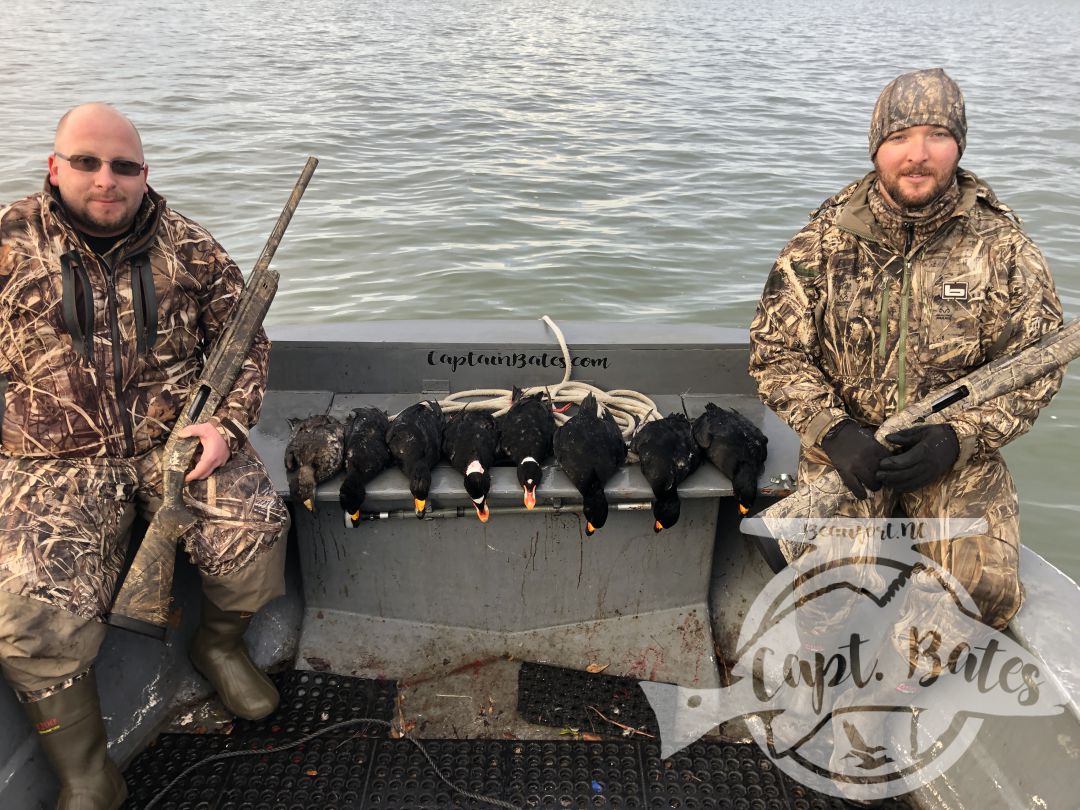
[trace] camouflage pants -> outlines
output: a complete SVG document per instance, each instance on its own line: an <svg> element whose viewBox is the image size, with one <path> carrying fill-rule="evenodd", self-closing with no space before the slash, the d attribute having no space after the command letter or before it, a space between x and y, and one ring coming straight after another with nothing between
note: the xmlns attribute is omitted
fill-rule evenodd
<svg viewBox="0 0 1080 810"><path fill-rule="evenodd" d="M91 663L105 634L100 620L109 609L127 549L128 532L137 512L149 519L161 502L161 448L131 459L35 459L0 456L0 664L8 681L23 694L40 691L42 685L80 674ZM185 503L200 520L180 540L200 572L205 594L222 609L253 612L271 599L284 593L284 536L290 523L287 511L257 455L247 447L232 456L206 480L188 483L184 495Z"/></svg>
<svg viewBox="0 0 1080 810"><path fill-rule="evenodd" d="M985 519L985 532L915 543L915 549L932 560L967 591L979 612L980 622L997 629L1003 629L1020 608L1024 596L1019 577L1019 532L1018 499L1014 483L1001 456L996 453L980 459L974 459L961 469L950 471L941 481L910 493L898 494L884 488L860 501L853 498L837 517L860 518L885 518L893 515L898 506L909 519ZM824 452L815 447L804 452L800 461L799 482L810 481L832 469ZM917 572L912 583L924 592L942 591L940 585L923 580ZM936 611L932 599L920 599L926 610ZM914 621L918 617L908 616L904 621Z"/></svg>

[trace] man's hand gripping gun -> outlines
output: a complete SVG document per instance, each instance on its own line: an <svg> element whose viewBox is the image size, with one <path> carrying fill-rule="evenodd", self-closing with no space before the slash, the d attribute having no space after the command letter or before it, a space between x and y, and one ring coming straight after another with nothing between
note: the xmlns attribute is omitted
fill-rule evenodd
<svg viewBox="0 0 1080 810"><path fill-rule="evenodd" d="M875 439L891 448L885 437L897 431L920 424L942 423L965 410L1021 388L1065 366L1080 354L1080 318L1071 321L1020 351L994 359L966 376L938 389L925 398L904 408L887 419L875 432ZM809 484L799 483L796 491L753 517L744 520L742 530L749 534L799 541L796 521L828 518L837 514L841 506L855 499L835 470L830 470Z"/></svg>

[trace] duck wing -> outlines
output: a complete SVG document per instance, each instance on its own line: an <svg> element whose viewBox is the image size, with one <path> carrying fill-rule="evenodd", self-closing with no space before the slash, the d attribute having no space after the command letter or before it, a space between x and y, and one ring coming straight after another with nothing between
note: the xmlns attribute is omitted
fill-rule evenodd
<svg viewBox="0 0 1080 810"><path fill-rule="evenodd" d="M498 421L498 428L501 450L516 466L525 458L531 457L541 463L552 453L552 443L555 430L555 419L549 403L544 400L542 392L522 398L520 390L515 388L517 397L510 409Z"/></svg>
<svg viewBox="0 0 1080 810"><path fill-rule="evenodd" d="M431 467L438 463L441 456L443 421L442 409L434 401L425 401L410 406L404 410L391 422L386 434L386 441L394 460L406 475L410 476L415 465L422 462Z"/></svg>
<svg viewBox="0 0 1080 810"><path fill-rule="evenodd" d="M582 402L576 414L555 433L553 443L556 460L578 490L584 493L596 487L598 482L601 487L615 473L626 457L626 447L618 427L610 413L598 417L598 407L593 395L588 395Z"/></svg>
<svg viewBox="0 0 1080 810"><path fill-rule="evenodd" d="M353 410L347 423L344 440L345 450L345 468L356 471L365 483L373 478L391 463L391 455L386 439L390 424L386 412L374 407L361 407Z"/></svg>
<svg viewBox="0 0 1080 810"><path fill-rule="evenodd" d="M663 419L650 422L641 427L632 439L631 446L639 457L642 471L657 497L676 488L699 464L700 454L693 440L690 423L684 414L672 414Z"/></svg>
<svg viewBox="0 0 1080 810"><path fill-rule="evenodd" d="M443 450L452 466L464 474L472 461L479 461L483 467L490 468L494 463L498 442L498 430L494 419L489 413L478 411L470 411L466 409L451 415L447 422L443 442Z"/></svg>
<svg viewBox="0 0 1080 810"><path fill-rule="evenodd" d="M321 414L295 422L285 455L287 467L292 466L297 469L307 466L311 467L317 482L325 481L337 474L341 470L343 463L345 426L341 421L330 415Z"/></svg>

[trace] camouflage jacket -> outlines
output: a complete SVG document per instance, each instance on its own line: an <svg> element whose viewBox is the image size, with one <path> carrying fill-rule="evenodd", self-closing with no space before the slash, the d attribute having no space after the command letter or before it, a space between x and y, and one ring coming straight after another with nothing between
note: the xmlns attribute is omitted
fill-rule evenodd
<svg viewBox="0 0 1080 810"><path fill-rule="evenodd" d="M901 236L882 228L872 209L876 174L872 172L825 202L812 214L810 223L788 243L773 266L751 327L750 373L756 378L762 399L798 433L805 448L815 446L832 426L847 416L875 427L908 401L914 401L998 355L1014 351L1061 324L1062 310L1046 262L1010 210L975 176L960 169L951 203L936 220L921 228L913 222ZM950 421L962 444L958 467L976 454L993 451L1025 432L1061 385L1062 371L1025 388L970 409Z"/></svg>
<svg viewBox="0 0 1080 810"><path fill-rule="evenodd" d="M3 451L8 455L41 457L138 456L165 440L201 369L204 353L230 316L243 286L243 274L205 229L167 207L163 198L150 189L137 215L133 231L101 258L89 248L71 225L55 191L46 182L46 190L0 209L0 371L8 378L2 436ZM242 445L261 408L270 343L261 330L243 365L235 385L211 419L233 451Z"/></svg>

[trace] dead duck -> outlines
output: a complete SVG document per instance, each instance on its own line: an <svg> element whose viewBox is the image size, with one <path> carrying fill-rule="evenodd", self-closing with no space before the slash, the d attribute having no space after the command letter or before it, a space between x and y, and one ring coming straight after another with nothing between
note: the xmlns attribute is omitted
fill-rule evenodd
<svg viewBox="0 0 1080 810"><path fill-rule="evenodd" d="M333 416L322 414L303 419L289 418L291 433L286 449L284 460L292 500L296 503L302 503L309 511L313 511L316 486L337 474L342 469L345 425Z"/></svg>
<svg viewBox="0 0 1080 810"><path fill-rule="evenodd" d="M555 428L555 419L550 401L546 400L542 392L523 397L520 388L514 387L511 396L511 407L498 421L500 444L503 452L516 467L518 481L523 489L524 506L528 509L534 509L536 502L536 490L542 479L542 464L551 453Z"/></svg>
<svg viewBox="0 0 1080 810"><path fill-rule="evenodd" d="M410 406L399 413L392 421L386 435L386 439L393 461L408 479L410 492L413 496L417 517L423 517L430 488L432 469L441 459L444 424L444 415L437 401L427 400Z"/></svg>
<svg viewBox="0 0 1080 810"><path fill-rule="evenodd" d="M751 510L757 494L757 486L767 455L767 438L756 426L740 413L733 409L726 409L708 402L705 412L695 420L693 431L694 440L713 464L731 480L740 513L744 515Z"/></svg>
<svg viewBox="0 0 1080 810"><path fill-rule="evenodd" d="M452 466L464 475L464 485L480 520L486 523L490 515L486 497L490 487L490 471L495 462L498 445L498 429L495 419L490 413L464 409L451 415L447 420L444 438L444 452Z"/></svg>
<svg viewBox="0 0 1080 810"><path fill-rule="evenodd" d="M700 465L701 453L693 438L691 424L685 414L675 413L661 419L648 422L640 428L631 441L631 449L639 456L642 473L652 488L654 498L652 506L655 532L674 526L679 519L681 508L677 487Z"/></svg>
<svg viewBox="0 0 1080 810"><path fill-rule="evenodd" d="M626 445L612 415L605 410L601 416L598 405L593 395L589 394L582 401L576 414L555 433L553 447L556 460L567 476L582 495L587 535L591 535L605 524L608 514L608 505L603 486L614 474L626 458Z"/></svg>
<svg viewBox="0 0 1080 810"><path fill-rule="evenodd" d="M366 485L391 463L391 454L385 438L391 425L386 413L376 407L361 407L353 410L347 421L344 436L344 462L345 476L340 489L339 500L342 508L354 526L359 522L361 506L366 495Z"/></svg>

